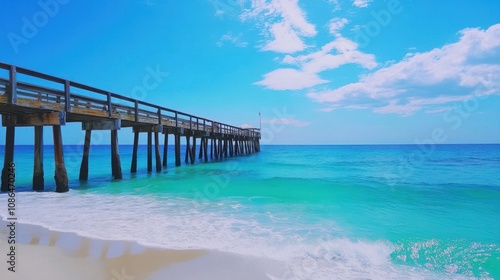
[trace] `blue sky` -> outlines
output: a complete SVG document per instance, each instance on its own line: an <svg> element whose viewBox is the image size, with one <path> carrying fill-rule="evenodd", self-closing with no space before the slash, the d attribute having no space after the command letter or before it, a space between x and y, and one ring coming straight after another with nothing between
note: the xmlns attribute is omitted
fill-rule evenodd
<svg viewBox="0 0 500 280"><path fill-rule="evenodd" d="M500 1L473 1L351 0L214 0L168 1L153 0L101 1L42 0L38 1L5 1L0 12L0 61L31 69L234 125L259 126L259 111L262 115L263 142L270 144L380 144L432 142L447 143L500 143ZM65 144L82 143L83 135L79 124L68 124L63 131ZM32 144L32 129L18 129L16 144ZM145 77L156 73L155 86L147 91L139 91ZM133 141L129 128L120 131L120 142L125 145ZM0 143L4 142L4 129L0 129ZM47 128L46 139L50 144L50 134Z"/></svg>

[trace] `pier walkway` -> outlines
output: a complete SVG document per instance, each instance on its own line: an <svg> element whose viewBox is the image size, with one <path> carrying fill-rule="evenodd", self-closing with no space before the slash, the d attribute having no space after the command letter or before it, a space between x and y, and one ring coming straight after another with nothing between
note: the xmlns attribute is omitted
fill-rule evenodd
<svg viewBox="0 0 500 280"><path fill-rule="evenodd" d="M64 162L61 127L70 122L80 122L85 133L84 149L79 177L80 180L88 180L88 162L92 130L111 130L111 172L114 179L122 179L122 171L118 148L118 129L131 127L134 134L133 154L130 172L137 173L137 155L139 140L139 133L147 133L148 158L147 167L148 173L153 171L153 135L154 139L156 172L160 171L167 166L168 134L174 135L175 153L175 166L181 166L181 136L186 138L184 162L194 164L197 156L197 138L200 142L198 160L202 161L219 160L230 157L260 152L260 129L246 129L226 124L113 93L86 85L8 64L0 63L0 113L2 117L2 126L6 128L4 163L2 174L1 191L8 191L9 166L14 160L15 127L34 126L34 141L35 151L34 156L33 189L39 191L44 189L43 154L43 126L52 126L54 148L56 192L68 192L68 179ZM163 152L163 159L161 158L159 136L160 132L164 135Z"/></svg>

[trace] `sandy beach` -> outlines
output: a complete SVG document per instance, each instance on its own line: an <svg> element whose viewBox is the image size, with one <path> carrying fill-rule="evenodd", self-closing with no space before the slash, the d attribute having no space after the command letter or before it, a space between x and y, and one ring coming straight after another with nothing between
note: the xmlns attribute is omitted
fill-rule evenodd
<svg viewBox="0 0 500 280"><path fill-rule="evenodd" d="M9 251L7 223L2 220L2 226L0 246L3 261L0 271L0 279L49 279L53 280L80 279L110 279L114 280L149 279L273 279L283 273L281 264L273 261L217 251L197 250L171 250L144 246L135 242L125 241L114 241L85 237L72 233L53 231L39 226L23 224L17 224L16 230L18 235L16 238L15 265L7 263L9 257L4 253Z"/></svg>

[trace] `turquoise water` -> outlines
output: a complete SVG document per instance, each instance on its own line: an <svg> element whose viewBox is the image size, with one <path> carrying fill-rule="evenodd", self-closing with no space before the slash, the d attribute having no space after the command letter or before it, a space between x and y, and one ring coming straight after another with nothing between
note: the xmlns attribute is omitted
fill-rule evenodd
<svg viewBox="0 0 500 280"><path fill-rule="evenodd" d="M288 267L287 272L275 279L458 279L500 279L500 145L445 145L422 147L408 145L390 146L263 146L260 154L204 164L173 166L173 146L169 150L169 167L162 172L146 174L146 147L140 147L137 176L129 174L132 146L119 146L125 180L111 181L110 153L108 146L93 146L91 150L89 182L81 183L77 181L82 149L78 146L65 146L65 156L71 188L70 193L54 194L52 148L45 147L46 193L29 192L33 165L33 147L19 145L15 150L19 216L22 222L42 225L56 230L77 232L85 235L103 238L133 240L150 245L179 249L196 248L219 250L280 260ZM0 215L5 216L6 209L1 208Z"/></svg>

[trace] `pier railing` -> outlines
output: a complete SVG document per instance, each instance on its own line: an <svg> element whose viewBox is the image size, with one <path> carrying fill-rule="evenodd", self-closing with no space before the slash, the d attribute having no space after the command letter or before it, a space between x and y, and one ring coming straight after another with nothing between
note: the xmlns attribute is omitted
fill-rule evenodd
<svg viewBox="0 0 500 280"><path fill-rule="evenodd" d="M120 119L124 122L129 122L130 126L146 124L161 124L170 127L180 128L238 136L255 137L260 137L260 129L246 129L219 122L132 98L79 83L8 64L0 63L0 69L8 73L8 78L1 77L6 75L0 75L0 96L2 103L37 109L42 109L52 111L63 111L67 113L91 117L104 117ZM20 76L27 80L33 80L38 82L21 81Z"/></svg>

